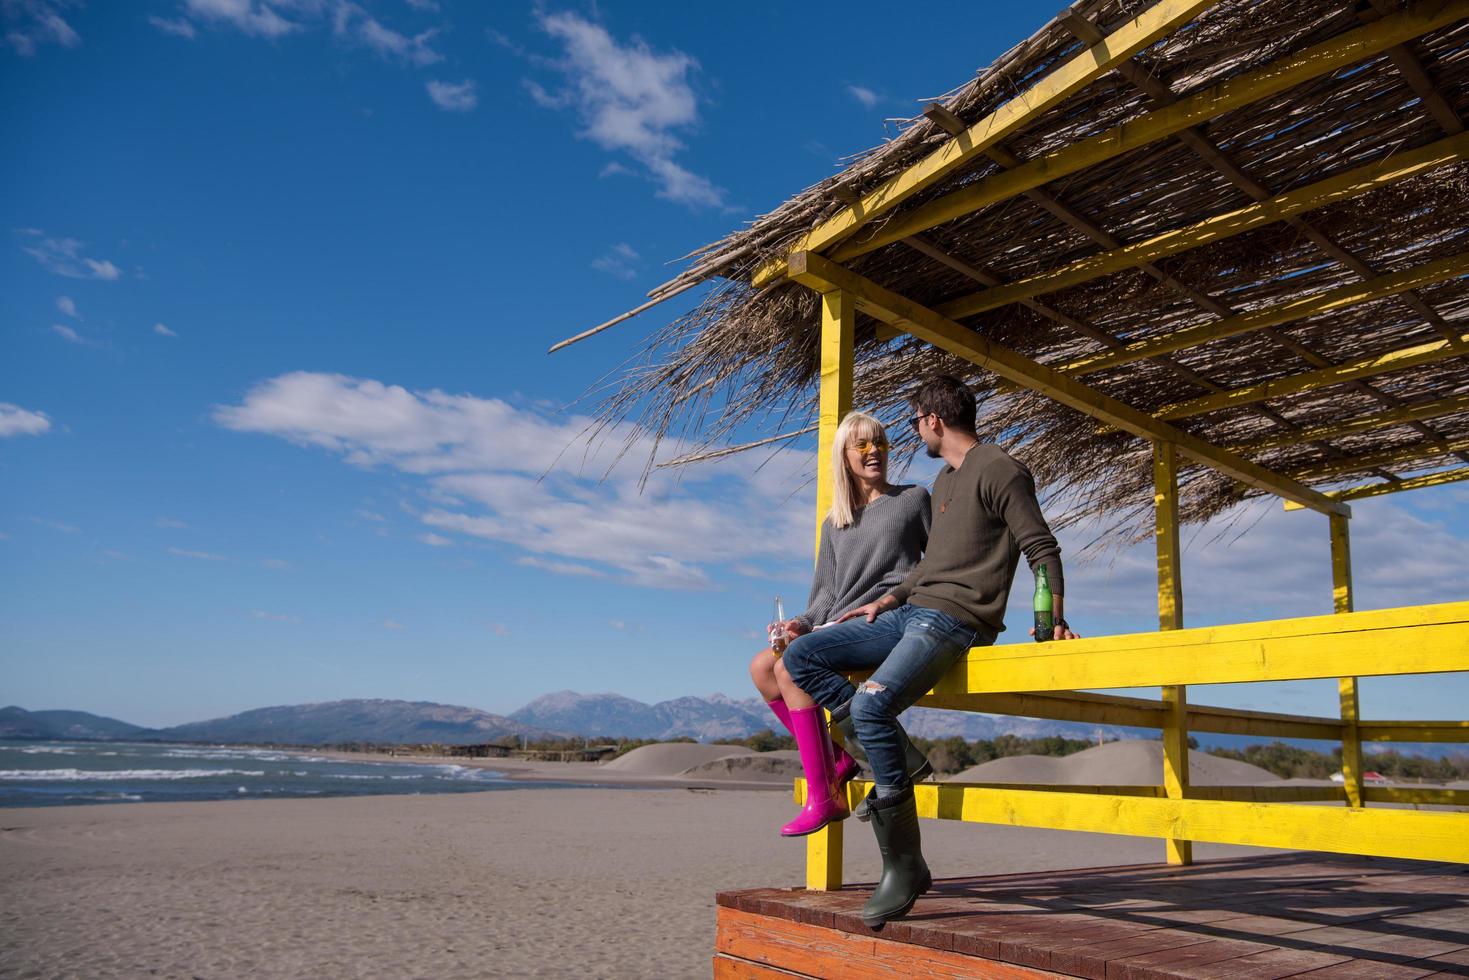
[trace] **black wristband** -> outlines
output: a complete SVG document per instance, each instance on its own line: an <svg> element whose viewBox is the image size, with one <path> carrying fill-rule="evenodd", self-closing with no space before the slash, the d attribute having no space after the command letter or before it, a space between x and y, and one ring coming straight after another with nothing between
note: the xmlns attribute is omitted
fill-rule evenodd
<svg viewBox="0 0 1469 980"><path fill-rule="evenodd" d="M1053 625L1070 631L1069 623L1064 618L1055 618Z"/></svg>

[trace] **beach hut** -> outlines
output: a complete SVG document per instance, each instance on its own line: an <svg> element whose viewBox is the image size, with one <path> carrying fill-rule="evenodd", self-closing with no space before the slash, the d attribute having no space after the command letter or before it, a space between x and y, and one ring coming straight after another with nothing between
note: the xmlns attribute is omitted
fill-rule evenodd
<svg viewBox="0 0 1469 980"><path fill-rule="evenodd" d="M682 462L817 433L823 467L837 421L855 403L896 418L919 379L941 370L963 376L983 395L981 424L1014 448L1071 521L1100 521L1105 534L1156 538L1160 632L977 651L919 703L946 708L1156 728L1164 733L1163 769L1155 787L919 787L920 814L931 818L1154 836L1167 842L1160 869L1126 871L1076 889L1180 887L1223 901L1265 877L1403 876L1406 862L1469 862L1469 815L1373 804L1469 804L1469 792L1364 785L1363 741L1469 741L1469 722L1399 722L1358 717L1357 677L1469 670L1469 602L1353 613L1349 523L1353 500L1469 479L1469 1L1421 0L1080 0L832 178L697 253L635 313L695 287L712 283L694 309L650 337L645 358L603 410L705 446ZM948 917L900 926L872 939L841 889L841 825L809 839L807 891L723 897L717 972L762 977L750 963L827 976L806 964L816 939L937 962L942 952L1030 969L1113 977L1116 956L1062 956L1039 939L1004 946L962 904L988 893L978 885L948 893ZM1336 615L1185 629L1178 528L1266 494L1327 517ZM1190 731L1340 740L1344 781L1338 787L1208 787L1188 785L1186 742ZM1206 931L1171 947L1185 921L1169 919L1156 947L1098 930L1094 946L1126 950L1154 966L1251 956L1322 968L1321 951L1271 938L1269 931ZM1303 717L1189 705L1188 684L1339 678L1340 717ZM1376 856L1349 872L1338 859L1191 869L1191 840ZM1002 888L1012 906L1030 887L1040 910L1058 914L1055 878ZM1420 878L1402 894L1465 895L1464 877ZM731 447L732 434L781 418L780 431ZM1162 686L1159 701L1078 692ZM1370 942L1332 960L1372 958ZM818 474L818 515L829 505Z"/></svg>

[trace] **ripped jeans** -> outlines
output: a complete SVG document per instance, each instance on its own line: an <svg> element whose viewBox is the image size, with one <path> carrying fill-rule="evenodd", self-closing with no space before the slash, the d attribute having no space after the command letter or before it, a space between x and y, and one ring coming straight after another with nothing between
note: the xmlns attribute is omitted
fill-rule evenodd
<svg viewBox="0 0 1469 980"><path fill-rule="evenodd" d="M793 681L816 702L831 712L851 701L850 715L878 785L901 790L908 783L904 749L896 717L932 687L972 646L993 644L997 633L988 627L978 631L941 611L906 604L880 615L873 624L860 617L795 638L783 655L783 662ZM873 670L871 677L857 689L843 676L846 672Z"/></svg>

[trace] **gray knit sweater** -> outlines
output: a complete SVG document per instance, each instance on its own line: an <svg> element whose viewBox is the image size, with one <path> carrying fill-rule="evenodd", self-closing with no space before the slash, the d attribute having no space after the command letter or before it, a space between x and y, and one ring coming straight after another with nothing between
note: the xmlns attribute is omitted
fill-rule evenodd
<svg viewBox="0 0 1469 980"><path fill-rule="evenodd" d="M835 530L829 517L823 523L816 569L806 610L796 617L808 631L849 610L877 599L898 585L917 564L927 544L930 521L930 499L928 491L919 485L896 486L855 513L853 525Z"/></svg>

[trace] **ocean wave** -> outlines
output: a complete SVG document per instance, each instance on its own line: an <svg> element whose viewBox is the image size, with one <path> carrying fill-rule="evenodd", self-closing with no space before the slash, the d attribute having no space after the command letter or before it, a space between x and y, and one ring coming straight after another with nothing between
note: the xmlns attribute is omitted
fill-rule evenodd
<svg viewBox="0 0 1469 980"><path fill-rule="evenodd" d="M274 762L295 760L299 757L276 750L264 749L194 748L177 748L164 750L160 755L165 758L196 759L215 761L225 761L242 760L262 762Z"/></svg>
<svg viewBox="0 0 1469 980"><path fill-rule="evenodd" d="M174 769L105 770L51 769L47 770L0 770L0 780L17 781L107 781L130 780L173 780L206 778L230 775L263 777L264 771L253 771L229 769Z"/></svg>
<svg viewBox="0 0 1469 980"><path fill-rule="evenodd" d="M143 801L143 795L118 792L110 793L84 794L69 794L65 799L80 800L86 800L100 802L108 802L125 801L132 802Z"/></svg>

